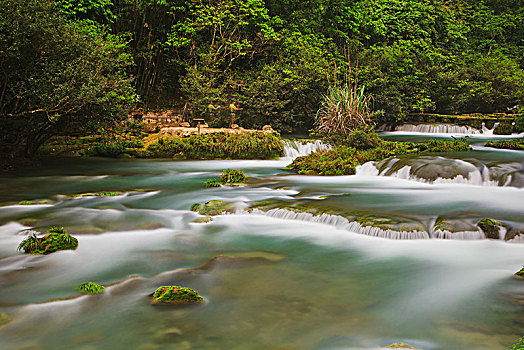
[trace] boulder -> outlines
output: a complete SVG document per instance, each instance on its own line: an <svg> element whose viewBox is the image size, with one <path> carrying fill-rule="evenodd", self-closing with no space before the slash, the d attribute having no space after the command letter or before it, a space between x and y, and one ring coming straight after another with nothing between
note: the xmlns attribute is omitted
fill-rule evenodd
<svg viewBox="0 0 524 350"><path fill-rule="evenodd" d="M479 221L477 225L482 231L485 234L486 238L493 239L497 239L497 240L501 238L500 235L501 229L505 227L506 226L502 223L496 220L489 218L483 218L483 219Z"/></svg>
<svg viewBox="0 0 524 350"><path fill-rule="evenodd" d="M204 299L194 290L186 287L174 286L161 286L153 293L151 303L153 305L190 305L204 303Z"/></svg>

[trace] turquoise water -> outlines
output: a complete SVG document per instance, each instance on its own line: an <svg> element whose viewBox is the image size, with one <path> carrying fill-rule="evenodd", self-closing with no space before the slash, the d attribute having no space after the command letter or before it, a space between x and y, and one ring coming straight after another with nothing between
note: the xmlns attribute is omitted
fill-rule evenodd
<svg viewBox="0 0 524 350"><path fill-rule="evenodd" d="M337 177L297 176L282 168L292 160L260 161L184 161L77 159L48 159L42 168L0 179L0 309L14 320L0 330L1 349L347 349L377 349L395 342L404 341L420 349L503 349L523 334L523 282L511 277L524 263L524 244L491 240L392 240L368 236L330 225L245 213L218 216L211 223L193 223L200 216L188 209L194 203L218 199L237 203L240 209L259 203L301 204L311 208L325 208L397 216L429 226L441 215L471 226L486 215L503 221L515 229L524 228L524 193L519 179L524 161L524 152L506 152L480 148L472 153L436 155L444 159L460 159L495 174L513 175L509 184L427 183L415 178L364 175ZM15 250L25 234L23 229L37 229L49 226L63 226L80 240L77 251L64 251L45 256L26 256ZM184 285L198 290L207 301L203 306L176 308L150 306L149 294L163 284ZM218 177L225 168L241 168L251 177L249 187L205 189L205 179ZM218 254L265 258L229 266L218 264L214 268L189 272L181 269L197 267ZM48 300L78 296L75 286L87 281L113 285L103 294L52 302ZM71 198L72 194L119 190L121 196ZM26 206L16 205L20 200L48 200L49 204ZM414 157L409 163L414 169L421 160Z"/></svg>

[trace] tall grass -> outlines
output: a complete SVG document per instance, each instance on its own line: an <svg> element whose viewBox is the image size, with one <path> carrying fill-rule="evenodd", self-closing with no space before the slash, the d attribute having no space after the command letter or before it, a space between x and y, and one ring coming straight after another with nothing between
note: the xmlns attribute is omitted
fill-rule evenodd
<svg viewBox="0 0 524 350"><path fill-rule="evenodd" d="M330 137L337 136L345 138L355 130L364 129L370 121L371 111L371 103L372 99L370 95L365 95L365 86L359 86L357 74L352 79L352 71L350 62L341 82L336 79L329 87L326 95L324 95L319 109L316 116L315 126L318 132ZM335 66L335 77L338 72Z"/></svg>

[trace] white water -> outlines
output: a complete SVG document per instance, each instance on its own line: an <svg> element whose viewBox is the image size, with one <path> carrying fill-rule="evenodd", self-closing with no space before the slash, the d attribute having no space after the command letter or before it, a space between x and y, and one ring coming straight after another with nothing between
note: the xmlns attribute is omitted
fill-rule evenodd
<svg viewBox="0 0 524 350"><path fill-rule="evenodd" d="M416 125L410 124L405 124L396 127L395 130L397 131L410 132L423 133L456 134L480 134L481 132L477 129L473 128L469 126L464 126L445 124L437 124L433 125L427 124L420 124ZM494 130L490 130L492 135L493 131Z"/></svg>
<svg viewBox="0 0 524 350"><path fill-rule="evenodd" d="M511 182L512 178L511 175L507 176L503 184L500 184L498 180L494 179L491 179L490 171L486 166L479 169L472 164L461 160L456 160L456 162L471 169L467 176L457 175L451 178L446 178L438 177L434 180L421 178L412 174L412 167L408 165L405 166L396 171L391 172L391 168L394 164L388 166L381 170L378 169L375 162L368 162L362 165L356 167L356 176L388 176L396 178L424 183L435 184L462 184L480 186L508 186Z"/></svg>
<svg viewBox="0 0 524 350"><path fill-rule="evenodd" d="M413 230L415 231L399 231L389 229L385 230L378 227L368 226L364 226L357 222L351 222L347 219L341 216L328 214L314 215L310 213L300 212L296 212L284 209L273 209L266 211L258 209L254 209L250 211L245 211L241 210L236 214L247 214L264 216L287 220L303 221L328 225L340 229L363 235L387 239L400 240L428 239L432 238L441 239L468 240L478 240L485 239L484 234L480 231L474 231L452 232L445 230L437 230L432 234L425 231ZM500 239L504 239L502 234Z"/></svg>
<svg viewBox="0 0 524 350"><path fill-rule="evenodd" d="M284 150L284 157L289 158L295 158L308 155L314 152L331 149L330 145L322 142L321 140L317 140L313 142L305 142L293 140L283 140Z"/></svg>

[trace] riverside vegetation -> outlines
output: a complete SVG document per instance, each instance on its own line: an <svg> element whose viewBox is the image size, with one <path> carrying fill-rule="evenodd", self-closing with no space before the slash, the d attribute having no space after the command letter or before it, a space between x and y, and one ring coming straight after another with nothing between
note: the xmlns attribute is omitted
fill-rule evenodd
<svg viewBox="0 0 524 350"><path fill-rule="evenodd" d="M346 139L337 139L335 146L331 149L313 153L307 156L297 158L287 167L301 174L336 175L352 175L356 173L356 167L370 161L378 161L389 157L412 153L424 153L466 151L471 149L467 141L463 139L447 140L430 140L423 143L401 142L396 142L381 140L376 133L368 133L361 130L357 130Z"/></svg>

